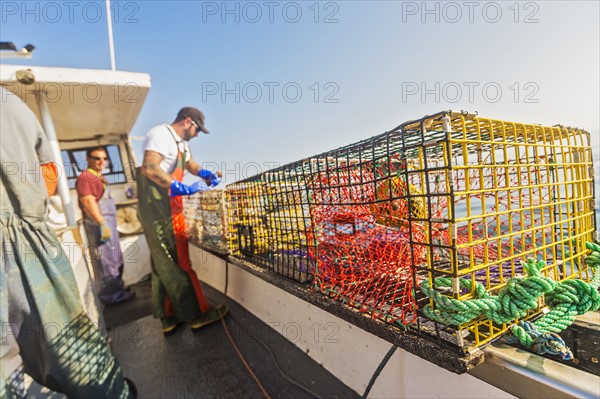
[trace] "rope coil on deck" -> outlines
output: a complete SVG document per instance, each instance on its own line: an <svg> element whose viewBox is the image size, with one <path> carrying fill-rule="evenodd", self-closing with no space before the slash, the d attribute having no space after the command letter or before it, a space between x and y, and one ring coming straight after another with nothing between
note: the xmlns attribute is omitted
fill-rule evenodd
<svg viewBox="0 0 600 399"><path fill-rule="evenodd" d="M421 282L421 291L435 303L435 308L431 305L426 305L423 310L426 317L438 322L457 326L471 321L479 316L483 316L499 324L513 323L526 316L528 312L537 308L539 299L543 297L551 310L535 322L520 321L509 329L514 336L506 338L510 342L517 342L539 354L558 354L565 360L573 360L573 355L562 339L557 333L565 329L574 322L576 316L600 308L600 244L587 242L586 246L592 253L586 257L585 263L593 269L593 277L590 283L577 279L558 282L541 275L541 270L547 263L529 258L524 266L527 278L511 278L497 296L489 294L482 284L465 278L459 279L460 289L474 289L477 298L463 301L445 296L435 289L451 287L452 278L434 278L434 287L427 281Z"/></svg>

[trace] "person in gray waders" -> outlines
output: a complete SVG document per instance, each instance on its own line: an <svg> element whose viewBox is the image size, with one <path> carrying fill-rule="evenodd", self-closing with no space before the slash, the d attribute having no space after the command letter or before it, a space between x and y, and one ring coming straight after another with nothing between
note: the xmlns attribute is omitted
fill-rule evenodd
<svg viewBox="0 0 600 399"><path fill-rule="evenodd" d="M79 206L84 216L84 224L89 243L90 255L95 277L95 288L101 301L106 305L116 305L133 299L136 295L126 290L122 279L123 263L123 255L119 243L119 237L117 229L115 201L111 196L107 181L101 174L107 165L107 153L104 147L94 147L86 151L88 166L77 178L76 184Z"/></svg>
<svg viewBox="0 0 600 399"><path fill-rule="evenodd" d="M14 94L0 87L0 280L0 398L26 398L24 376L25 372L39 383L70 398L111 398L126 399L135 397L135 386L123 376L120 365L111 352L106 340L84 310L70 261L55 233L48 225L46 213L48 196L56 188L44 181L58 175L48 140L33 112Z"/></svg>

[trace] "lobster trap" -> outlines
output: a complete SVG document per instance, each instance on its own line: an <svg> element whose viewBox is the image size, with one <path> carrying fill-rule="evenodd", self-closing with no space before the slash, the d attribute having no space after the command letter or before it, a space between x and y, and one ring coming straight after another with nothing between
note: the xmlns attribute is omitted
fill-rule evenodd
<svg viewBox="0 0 600 399"><path fill-rule="evenodd" d="M429 219L421 222L410 213L408 219L421 224L427 233L425 242L413 242L413 246L427 246L426 261L414 264L416 278L426 272L430 283L437 277L449 277L453 283L442 294L463 301L478 297L477 288L479 284L490 294L498 294L512 278L525 276L524 263L526 257L546 261L541 274L556 281L578 278L589 282L593 272L585 265L586 241L593 241L596 233L592 151L589 133L579 129L560 126L548 127L489 119L466 113L444 112L399 126L395 131L401 132L404 142L412 138L419 144L403 150L406 160L417 159L419 166L413 169L407 167L404 173L407 181L417 181L426 198ZM446 338L463 348L485 344L508 330L509 324L497 324L485 318L478 318L466 324L457 326L433 326L436 333L444 329L451 333ZM525 318L536 316L544 303L540 303ZM421 310L429 299L417 297L417 305ZM433 206L433 198L448 205L443 209ZM420 323L421 329L426 329L426 323Z"/></svg>
<svg viewBox="0 0 600 399"><path fill-rule="evenodd" d="M420 290L421 283L444 277L453 283L439 291L442 296L462 301L476 298L482 286L491 296L503 289L512 278L524 276L524 259L531 257L544 260L543 275L557 281L578 278L589 281L592 274L584 263L585 241L592 241L595 230L592 153L589 132L561 126L547 127L481 118L474 114L447 111L405 123L381 135L281 167L228 186L227 190L230 254L242 257L298 282L310 281L316 290L376 318L436 338L462 351L485 344L507 331L510 325L497 323L480 317L461 325L447 325L425 318L423 308L434 305ZM536 316L544 304L540 303L525 318Z"/></svg>
<svg viewBox="0 0 600 399"><path fill-rule="evenodd" d="M213 252L223 255L228 255L228 241L225 199L225 192L222 190L211 190L204 192L200 192L193 195L184 197L184 211L187 235L189 240L196 245Z"/></svg>
<svg viewBox="0 0 600 399"><path fill-rule="evenodd" d="M306 193L305 185L293 178L283 170L262 175L256 178L229 185L227 191L229 238L229 250L232 255L242 257L294 281L305 282L309 280L314 272L314 262L309 259L306 229L308 223Z"/></svg>

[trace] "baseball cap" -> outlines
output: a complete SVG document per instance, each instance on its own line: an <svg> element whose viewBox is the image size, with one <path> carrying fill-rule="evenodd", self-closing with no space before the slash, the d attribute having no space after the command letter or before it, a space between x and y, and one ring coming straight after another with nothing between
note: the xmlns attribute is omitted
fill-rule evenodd
<svg viewBox="0 0 600 399"><path fill-rule="evenodd" d="M205 128L204 124L205 118L204 114L196 108L192 107L184 107L178 112L177 119L181 119L189 117L198 125L200 130L206 134L209 134L209 131Z"/></svg>

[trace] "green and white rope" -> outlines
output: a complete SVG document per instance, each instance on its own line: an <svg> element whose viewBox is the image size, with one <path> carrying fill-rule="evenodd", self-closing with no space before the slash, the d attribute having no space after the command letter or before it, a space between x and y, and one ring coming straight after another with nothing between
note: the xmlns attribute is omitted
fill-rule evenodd
<svg viewBox="0 0 600 399"><path fill-rule="evenodd" d="M421 289L426 296L433 300L435 306L426 305L423 310L425 316L440 323L458 326L470 322L476 318L482 316L499 324L510 324L526 316L528 312L538 307L539 299L543 297L551 310L534 323L521 321L511 326L512 339L540 354L548 353L559 354L564 360L570 360L574 357L558 334L572 324L576 316L598 309L600 305L600 294L597 289L600 285L600 245L587 242L586 246L591 252L585 259L585 263L593 269L593 279L588 283L579 279L574 279L558 282L542 275L541 270L547 264L542 260L527 259L524 267L528 277L510 279L497 296L490 295L482 284L465 278L459 278L460 289L474 289L476 298L462 301L442 294L435 289L451 287L452 279L443 277L434 278L433 288L428 281L421 282Z"/></svg>

